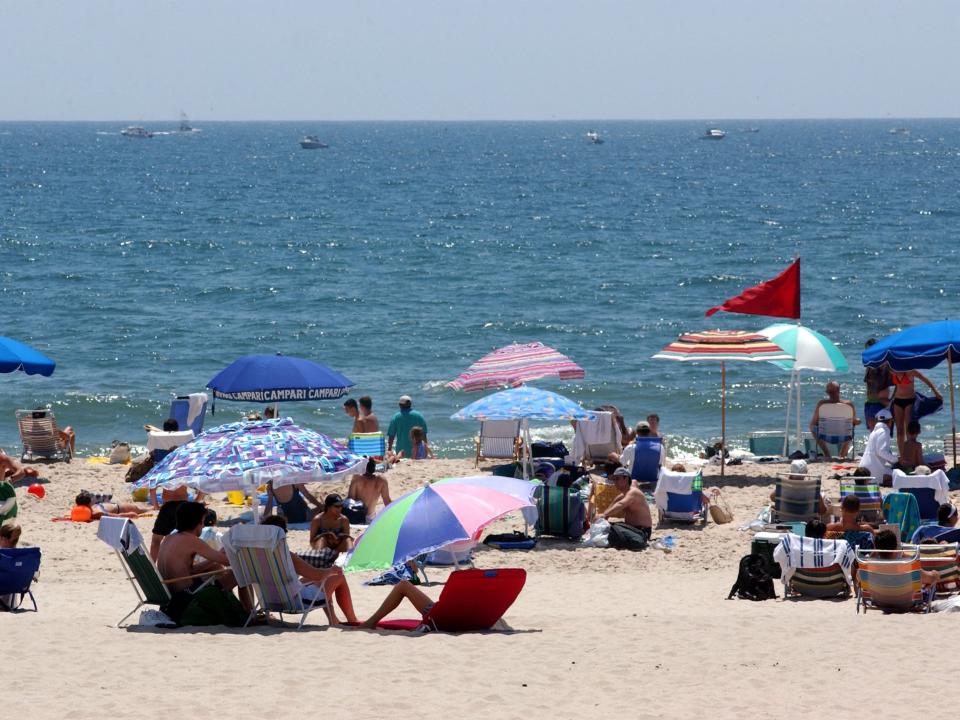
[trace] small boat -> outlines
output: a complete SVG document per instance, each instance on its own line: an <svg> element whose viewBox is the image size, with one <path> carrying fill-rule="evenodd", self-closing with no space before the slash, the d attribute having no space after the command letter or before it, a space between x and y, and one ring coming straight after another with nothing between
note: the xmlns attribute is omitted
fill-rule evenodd
<svg viewBox="0 0 960 720"><path fill-rule="evenodd" d="M720 140L726 138L726 132L718 128L708 128L705 133L704 139Z"/></svg>
<svg viewBox="0 0 960 720"><path fill-rule="evenodd" d="M120 131L120 134L126 137L143 138L152 138L154 133L148 132L143 126L128 126Z"/></svg>
<svg viewBox="0 0 960 720"><path fill-rule="evenodd" d="M757 133L761 130L760 129L756 127L751 127L747 128L743 128L742 132L747 133Z"/></svg>
<svg viewBox="0 0 960 720"><path fill-rule="evenodd" d="M590 142L594 144L604 144L604 139L596 131L590 131L585 134L586 139Z"/></svg>
<svg viewBox="0 0 960 720"><path fill-rule="evenodd" d="M889 134L909 135L910 133L909 129L902 127L896 127L898 128L893 128L889 130Z"/></svg>
<svg viewBox="0 0 960 720"><path fill-rule="evenodd" d="M306 135L300 142L301 149L323 149L328 148L328 145L320 141L318 136L314 135Z"/></svg>
<svg viewBox="0 0 960 720"><path fill-rule="evenodd" d="M181 133L188 133L201 132L201 130L193 127L190 123L188 117L185 113L181 111L179 124L178 131Z"/></svg>

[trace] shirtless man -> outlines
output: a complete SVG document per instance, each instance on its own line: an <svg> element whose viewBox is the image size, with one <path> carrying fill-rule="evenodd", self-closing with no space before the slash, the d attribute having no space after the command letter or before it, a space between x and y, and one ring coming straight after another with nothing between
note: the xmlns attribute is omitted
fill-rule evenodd
<svg viewBox="0 0 960 720"><path fill-rule="evenodd" d="M374 433L379 431L379 422L377 417L372 410L372 399L368 396L363 396L359 398L360 418L364 428L361 432L370 433Z"/></svg>
<svg viewBox="0 0 960 720"><path fill-rule="evenodd" d="M348 491L348 498L360 501L364 504L368 522L370 522L376 514L377 500L382 500L384 506L391 504L388 482L382 475L376 474L376 462L371 458L367 462L364 474L360 475L353 475Z"/></svg>
<svg viewBox="0 0 960 720"><path fill-rule="evenodd" d="M607 520L612 517L622 517L625 521L619 525L626 526L624 530L644 536L648 541L652 532L652 520L649 505L643 492L637 487L633 485L629 471L622 467L615 470L612 477L619 494L605 512L601 513L598 517ZM619 534L619 529L612 525L610 535Z"/></svg>
<svg viewBox="0 0 960 720"><path fill-rule="evenodd" d="M353 419L353 424L350 433L352 434L365 432L364 429L364 421L361 419L357 401L349 397L343 404L345 414Z"/></svg>
<svg viewBox="0 0 960 720"><path fill-rule="evenodd" d="M817 439L817 443L823 455L829 460L831 456L831 452L827 444L819 438L817 431L817 426L819 422L819 415L821 406L828 404L842 404L850 407L853 418L853 425L860 425L860 420L856 415L855 407L852 401L840 399L840 385L834 381L829 381L824 388L828 398L819 401L815 409L809 425L810 432ZM850 448L850 441L846 441L840 448L839 457L845 458Z"/></svg>

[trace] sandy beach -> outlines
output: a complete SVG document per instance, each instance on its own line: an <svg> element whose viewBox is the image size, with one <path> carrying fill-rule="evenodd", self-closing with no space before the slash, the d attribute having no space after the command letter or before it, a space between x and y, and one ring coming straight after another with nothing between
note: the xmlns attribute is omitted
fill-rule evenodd
<svg viewBox="0 0 960 720"><path fill-rule="evenodd" d="M422 717L688 717L708 712L714 717L740 717L770 712L789 717L810 717L852 706L852 697L885 658L923 668L934 649L934 638L945 637L947 648L957 631L952 615L856 615L854 601L727 601L739 558L749 550L750 535L737 527L755 515L769 493L777 466L748 464L730 468L722 488L737 518L725 526L661 528L654 535L673 534L679 546L670 554L653 549L638 553L584 547L545 538L533 552L477 551L477 567L523 567L529 572L526 587L505 618L513 633L412 635L328 629L322 613L312 613L303 631L275 625L245 630L118 628L114 625L136 602L114 553L96 538L96 524L51 523L50 518L68 510L78 489L124 495L123 468L77 461L41 467L48 480L46 498L36 501L20 489L23 543L41 546L44 559L35 592L40 611L0 615L0 631L17 672L4 700L5 716L30 718L261 717L295 710L357 718L382 717L384 712ZM936 672L897 676L898 691L878 693L871 717L890 717L943 707L933 690L944 682ZM472 461L437 460L400 464L387 474L395 496L432 478L474 473ZM378 605L388 589L361 585L370 573L349 575L357 612L362 618ZM212 503L223 520L238 512L217 495ZM306 531L291 531L291 549L306 548ZM704 482L719 485L719 468L707 467ZM519 527L519 517L499 522L496 529ZM835 471L821 463L810 468L828 477ZM343 483L317 486L321 492L343 490ZM441 583L448 571L434 570L430 580ZM137 522L148 537L152 517ZM824 490L837 492L837 480L825 480ZM425 589L439 595L438 584Z"/></svg>

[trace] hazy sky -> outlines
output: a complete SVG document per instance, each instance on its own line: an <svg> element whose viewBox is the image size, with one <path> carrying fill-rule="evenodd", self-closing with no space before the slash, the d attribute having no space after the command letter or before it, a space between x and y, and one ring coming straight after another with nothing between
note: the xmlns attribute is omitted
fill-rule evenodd
<svg viewBox="0 0 960 720"><path fill-rule="evenodd" d="M715 0L621 0L471 0L207 1L0 0L0 120L171 119L183 108L194 120L215 119L491 119L905 117L960 117L956 75L960 62L960 4L955 0L892 2L885 0Z"/></svg>

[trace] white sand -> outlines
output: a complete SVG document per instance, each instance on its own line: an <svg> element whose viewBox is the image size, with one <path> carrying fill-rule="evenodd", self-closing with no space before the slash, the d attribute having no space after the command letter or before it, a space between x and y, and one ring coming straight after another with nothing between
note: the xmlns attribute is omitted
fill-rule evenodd
<svg viewBox="0 0 960 720"><path fill-rule="evenodd" d="M78 459L69 465L39 466L50 480L44 500L34 501L20 488L23 541L43 548L41 580L34 586L40 613L0 614L0 642L4 651L3 718L313 717L330 718L434 717L559 718L814 717L833 716L896 717L947 708L958 619L952 615L856 615L854 601L726 601L739 558L749 551L749 535L736 528L755 514L771 490L772 466L740 466L722 487L737 517L731 525L692 529L674 525L655 534L674 534L679 546L673 554L579 548L547 539L534 551L506 553L483 549L477 555L478 567L526 567L527 586L506 616L514 634L420 635L327 629L323 612L312 613L304 630L286 628L156 630L113 626L136 602L114 553L95 538L96 526L49 522L49 517L67 512L79 488L124 496L123 468L91 465ZM471 462L441 460L402 464L388 474L394 496L433 478L474 473ZM358 614L363 617L376 607L389 589L361 586L366 574L349 577ZM223 519L236 512L218 497L214 505ZM305 548L306 532L293 531L291 548ZM343 484L316 487L318 494L343 489ZM152 517L138 522L148 538ZM811 465L811 471L833 474L826 465ZM716 469L709 469L708 484L717 484ZM836 491L837 481L825 481L825 489ZM432 579L443 580L446 571L433 571ZM436 597L439 585L426 590Z"/></svg>

